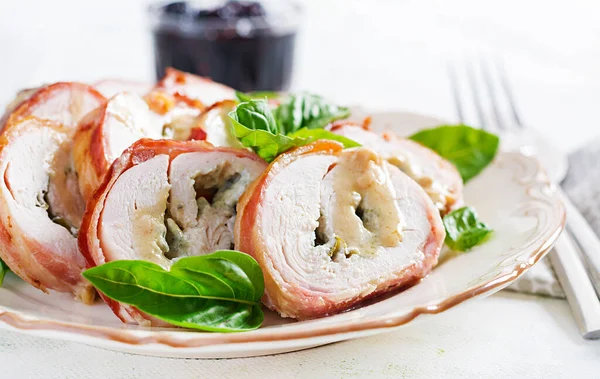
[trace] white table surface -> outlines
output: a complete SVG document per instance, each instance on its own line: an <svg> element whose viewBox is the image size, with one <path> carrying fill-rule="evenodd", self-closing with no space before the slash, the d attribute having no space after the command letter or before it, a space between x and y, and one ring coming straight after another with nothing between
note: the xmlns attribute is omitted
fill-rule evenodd
<svg viewBox="0 0 600 379"><path fill-rule="evenodd" d="M600 135L598 109L600 95L600 2L589 0L561 2L525 1L427 0L421 1L363 0L308 0L303 29L299 42L294 88L321 93L340 101L382 109L403 109L431 114L451 120L455 117L446 71L446 62L503 56L521 110L528 124L541 130L560 147L568 151ZM177 360L125 355L67 342L47 340L0 331L0 378L175 378L213 377L310 378L364 377L377 378L449 377L482 378L528 377L545 378L597 377L600 367L600 343L581 340L566 301L503 292L486 299L475 301L392 333L285 355L235 360ZM0 1L0 104L8 101L17 88L60 80L93 80L110 76L146 80L153 78L151 47L141 11L144 0L90 2L73 0L43 1Z"/></svg>

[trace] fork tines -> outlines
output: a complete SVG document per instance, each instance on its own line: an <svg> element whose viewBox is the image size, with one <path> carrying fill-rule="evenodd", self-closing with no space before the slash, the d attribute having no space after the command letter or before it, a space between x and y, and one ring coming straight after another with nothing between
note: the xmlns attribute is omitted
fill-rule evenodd
<svg viewBox="0 0 600 379"><path fill-rule="evenodd" d="M523 124L515 103L514 96L511 90L505 73L504 66L501 60L494 60L491 64L482 58L469 62L459 67L452 62L448 64L449 77L458 117L461 123L471 124L487 130L507 130L511 128L522 128ZM462 74L467 79L462 81L458 80ZM474 118L467 118L469 114L477 116ZM469 111L469 104L474 108ZM494 69L490 70L491 65Z"/></svg>

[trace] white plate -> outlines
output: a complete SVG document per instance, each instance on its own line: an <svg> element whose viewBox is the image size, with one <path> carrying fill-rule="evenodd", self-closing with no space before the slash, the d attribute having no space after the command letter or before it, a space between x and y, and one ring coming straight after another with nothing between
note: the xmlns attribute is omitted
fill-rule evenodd
<svg viewBox="0 0 600 379"><path fill-rule="evenodd" d="M482 218L496 230L492 239L468 253L452 257L442 257L441 262L428 277L409 289L345 313L312 321L298 322L283 319L271 312L267 312L264 326L256 331L241 333L201 333L179 329L151 328L123 325L103 303L87 306L75 302L68 295L55 293L46 295L9 274L0 292L0 327L40 336L74 341L109 349L140 354L172 357L217 358L254 356L293 351L353 338L367 336L401 327L417 318L430 317L475 297L487 296L507 286L543 257L562 229L565 217L564 208L536 160L517 153L500 153L494 162L479 176L465 187L465 202L475 207ZM440 123L434 119L409 113L378 113L373 115L373 127L393 129L403 134Z"/></svg>

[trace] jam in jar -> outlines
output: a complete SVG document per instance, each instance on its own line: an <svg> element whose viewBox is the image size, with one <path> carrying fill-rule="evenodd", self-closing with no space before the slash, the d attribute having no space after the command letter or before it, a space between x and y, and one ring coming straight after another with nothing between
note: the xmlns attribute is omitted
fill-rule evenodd
<svg viewBox="0 0 600 379"><path fill-rule="evenodd" d="M298 5L286 0L257 2L257 1L230 1L175 2L150 6L150 10L157 78L163 77L166 67L173 67L177 69L207 77L242 91L283 91L288 89L290 85L297 28L300 11Z"/></svg>

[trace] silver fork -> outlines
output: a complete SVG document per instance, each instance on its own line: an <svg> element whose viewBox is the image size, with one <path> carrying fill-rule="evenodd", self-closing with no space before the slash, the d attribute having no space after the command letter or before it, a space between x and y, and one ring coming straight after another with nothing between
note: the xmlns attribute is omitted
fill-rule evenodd
<svg viewBox="0 0 600 379"><path fill-rule="evenodd" d="M582 335L586 339L600 339L600 302L594 289L600 294L599 266L597 266L600 249L596 249L600 244L589 226L563 193L568 215L568 227L557 240L549 256L558 279L564 291ZM467 108L469 104L462 100L461 92L470 93L475 116L473 120L476 126L494 132L499 132L510 140L517 141L511 148L515 150L541 151L549 148L546 143L524 126L503 67L499 61L494 62L493 69L481 59L475 64L471 63L464 66L465 80L459 80L459 71L456 66L449 64L448 71L459 122L467 124ZM542 158L542 164L548 169L564 166L550 173L550 177L558 184L566 173L567 161L565 156L560 156L558 162L546 162ZM578 246L582 249L584 257L595 257L585 261L592 274L590 279L578 252ZM576 230L583 229L579 234L585 240L576 242L571 232ZM547 157L557 157L555 149L553 154L546 154ZM492 112L485 112L488 108ZM540 153L540 158L545 156ZM558 190L563 194L558 185Z"/></svg>

